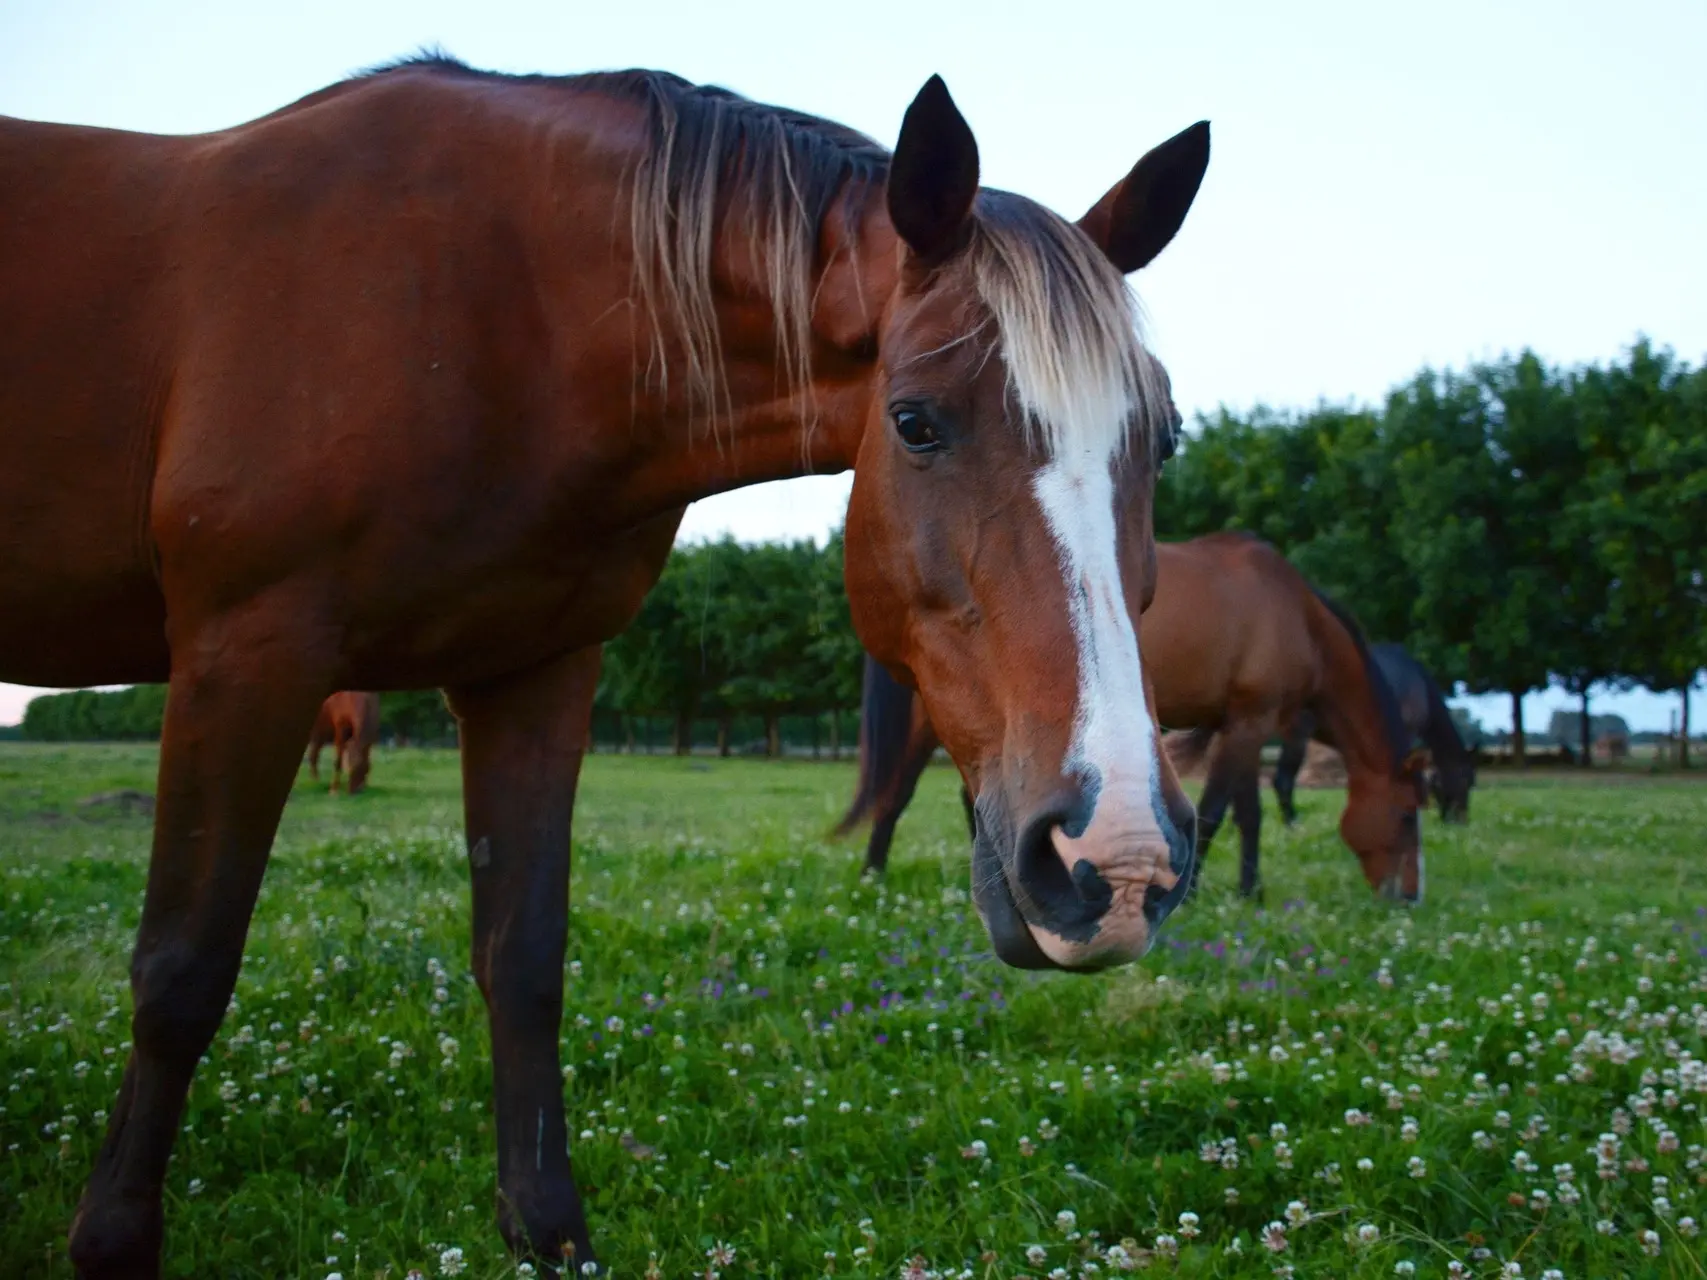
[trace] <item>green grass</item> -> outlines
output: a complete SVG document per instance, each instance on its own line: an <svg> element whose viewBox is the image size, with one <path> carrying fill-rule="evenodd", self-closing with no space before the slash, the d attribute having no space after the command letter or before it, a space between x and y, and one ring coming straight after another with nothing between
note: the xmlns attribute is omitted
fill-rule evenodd
<svg viewBox="0 0 1707 1280"><path fill-rule="evenodd" d="M1144 965L1097 977L1022 974L996 964L967 901L967 850L952 772L933 769L904 824L886 885L859 882L856 849L824 838L853 784L847 766L596 757L587 764L577 822L569 1023L563 1032L576 1167L605 1259L619 1277L704 1275L715 1244L734 1246L723 1276L906 1275L993 1277L1107 1275L1121 1270L1119 1244L1152 1274L1267 1277L1289 1264L1301 1276L1446 1276L1454 1260L1485 1277L1514 1262L1525 1277L1706 1276L1688 1221L1707 1218L1703 1149L1707 787L1685 781L1496 779L1476 795L1471 827L1427 826L1429 901L1412 912L1378 906L1334 833L1339 796L1306 791L1299 829L1266 828L1267 910L1233 900L1234 841L1222 839L1200 900L1182 909ZM491 1221L494 1170L484 1010L467 972L467 894L453 753L380 752L372 792L351 801L299 785L274 854L233 1010L198 1075L169 1179L168 1276L437 1276L446 1250L461 1249L466 1277L514 1276ZM109 1108L128 1040L127 953L137 918L148 842L147 819L78 805L89 794L153 784L147 748L0 746L0 1276L68 1276L63 1236ZM1262 1233L1296 1200L1302 1221L1265 1249Z"/></svg>

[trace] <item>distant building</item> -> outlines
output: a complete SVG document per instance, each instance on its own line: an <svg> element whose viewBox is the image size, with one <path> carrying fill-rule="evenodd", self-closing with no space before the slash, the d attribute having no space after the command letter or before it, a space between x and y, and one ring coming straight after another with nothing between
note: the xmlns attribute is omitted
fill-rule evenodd
<svg viewBox="0 0 1707 1280"><path fill-rule="evenodd" d="M1581 729L1582 717L1580 712L1559 710L1552 713L1546 736L1554 743L1576 748L1582 741ZM1603 739L1623 739L1627 753L1630 732L1626 720L1615 714L1597 714L1590 717L1590 739L1597 743Z"/></svg>

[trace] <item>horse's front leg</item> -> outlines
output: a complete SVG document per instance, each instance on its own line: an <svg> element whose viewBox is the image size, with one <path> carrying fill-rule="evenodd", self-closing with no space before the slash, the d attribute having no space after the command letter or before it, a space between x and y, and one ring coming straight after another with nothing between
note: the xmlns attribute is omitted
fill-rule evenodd
<svg viewBox="0 0 1707 1280"><path fill-rule="evenodd" d="M513 1252L578 1273L593 1257L580 1200L571 1172L559 1054L567 935L571 812L587 737L599 666L599 649L592 648L496 682L449 691L450 704L460 723L467 835L473 892L473 970L487 1003L492 1037L498 1155L498 1217L500 1227Z"/></svg>
<svg viewBox="0 0 1707 1280"><path fill-rule="evenodd" d="M131 966L133 1046L103 1144L70 1230L70 1255L80 1278L142 1280L158 1276L162 1231L161 1188L191 1077L221 1022L238 975L246 934L272 841L318 707L330 683L330 660L317 657L314 646L323 634L302 627L303 605L282 596L251 602L208 620L173 619L172 670L163 726L155 831L143 909Z"/></svg>

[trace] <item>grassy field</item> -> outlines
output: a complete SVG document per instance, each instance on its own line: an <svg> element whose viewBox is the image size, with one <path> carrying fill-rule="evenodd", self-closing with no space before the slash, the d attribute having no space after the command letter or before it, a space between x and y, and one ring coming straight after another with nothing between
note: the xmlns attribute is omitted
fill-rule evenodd
<svg viewBox="0 0 1707 1280"><path fill-rule="evenodd" d="M569 1023L563 1037L578 1176L615 1275L1081 1277L1138 1269L1191 1276L1706 1276L1695 1231L1706 1217L1707 992L1707 787L1682 781L1500 778L1478 793L1468 829L1426 828L1429 900L1411 912L1378 906L1334 835L1338 795L1306 792L1298 830L1267 824L1267 910L1233 900L1234 846L1222 842L1199 900L1181 910L1147 963L1098 978L1017 973L995 963L967 899L967 851L951 773L933 769L902 831L887 884L861 884L855 849L824 838L853 781L847 766L596 757L587 766L577 827ZM169 1180L168 1276L514 1276L491 1221L493 1173L484 1010L467 972L467 896L453 753L381 752L369 795L335 800L302 783L284 819L233 1010L198 1076ZM126 961L143 885L148 820L79 800L119 787L152 788L147 748L0 746L0 1276L68 1276L62 1237L101 1130L128 1042Z"/></svg>

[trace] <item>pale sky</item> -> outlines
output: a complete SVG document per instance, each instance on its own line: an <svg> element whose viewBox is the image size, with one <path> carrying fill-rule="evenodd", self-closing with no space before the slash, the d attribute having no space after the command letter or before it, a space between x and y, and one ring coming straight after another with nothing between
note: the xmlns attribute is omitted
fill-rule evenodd
<svg viewBox="0 0 1707 1280"><path fill-rule="evenodd" d="M1556 361L1608 359L1642 332L1694 363L1707 355L1707 219L1707 2L1638 0L1621 3L1240 4L868 2L842 6L736 0L594 4L532 0L233 3L229 0L0 0L0 114L164 132L213 130L252 118L363 67L433 43L480 67L557 73L635 65L661 68L842 121L891 143L909 99L932 72L942 73L979 139L984 178L1077 216L1151 146L1200 117L1213 121L1213 161L1182 235L1136 282L1182 409L1310 404L1319 399L1374 401L1425 364L1455 366L1527 345ZM763 486L702 503L689 511L683 536L820 537L841 519L849 481L838 476ZM1602 699L1641 726L1663 727L1674 701L1633 694ZM0 724L15 719L30 692L0 685ZM1490 725L1509 721L1503 698L1475 708ZM1531 725L1562 697L1532 699Z"/></svg>

